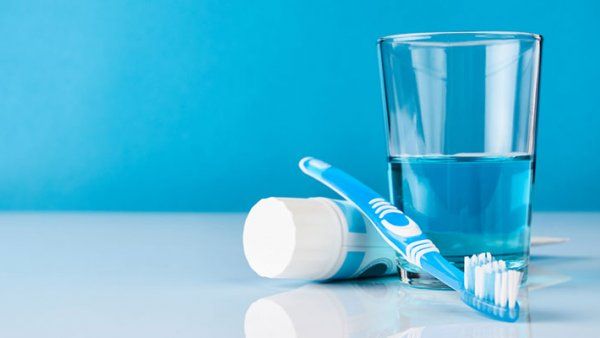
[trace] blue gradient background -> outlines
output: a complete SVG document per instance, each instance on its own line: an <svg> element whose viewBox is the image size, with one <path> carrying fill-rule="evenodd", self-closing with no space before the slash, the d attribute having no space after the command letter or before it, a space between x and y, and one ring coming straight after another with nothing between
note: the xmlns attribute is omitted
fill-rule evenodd
<svg viewBox="0 0 600 338"><path fill-rule="evenodd" d="M406 32L462 30L510 30L538 32L545 36L538 146L539 159L534 204L537 210L600 210L600 145L598 134L600 115L596 109L599 72L597 56L600 48L595 40L600 27L598 3L591 1L504 1L484 4L480 1L251 1L91 1L0 1L0 126L0 209L87 210L245 210L260 197L329 195L322 187L300 174L295 162L304 155L318 156L342 167L387 194L384 133L375 42L378 36Z"/></svg>

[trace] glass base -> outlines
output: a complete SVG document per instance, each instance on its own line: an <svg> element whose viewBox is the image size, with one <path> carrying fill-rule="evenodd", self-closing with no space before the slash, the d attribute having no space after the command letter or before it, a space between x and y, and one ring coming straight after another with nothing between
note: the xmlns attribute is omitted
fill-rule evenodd
<svg viewBox="0 0 600 338"><path fill-rule="evenodd" d="M397 271L402 282L416 288L442 290L449 290L449 287L428 273L409 263L398 257L397 262ZM528 274L527 263L526 261L513 262L515 261L509 263L509 268L523 272L523 277L521 283L522 286L526 283ZM459 263L452 263L462 271L464 268L463 264ZM452 258L448 260L452 262Z"/></svg>
<svg viewBox="0 0 600 338"><path fill-rule="evenodd" d="M403 269L398 265L398 273L402 282L416 288L435 289L441 290L446 289L450 289L449 287L432 276L430 274L426 273L413 272Z"/></svg>

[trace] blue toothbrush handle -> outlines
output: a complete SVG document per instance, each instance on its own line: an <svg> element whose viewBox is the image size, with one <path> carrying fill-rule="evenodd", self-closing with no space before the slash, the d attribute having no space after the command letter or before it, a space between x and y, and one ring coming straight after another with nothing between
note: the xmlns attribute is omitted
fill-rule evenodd
<svg viewBox="0 0 600 338"><path fill-rule="evenodd" d="M345 172L317 159L306 157L300 161L299 166L302 171L330 188L353 204L368 218L385 241L409 262L424 269L457 291L462 288L462 272L449 263L439 254L439 250L422 232L419 226L412 220L370 188L361 182Z"/></svg>
<svg viewBox="0 0 600 338"><path fill-rule="evenodd" d="M300 167L303 172L326 185L352 203L358 208L371 220L378 220L374 224L378 230L389 235L386 240L392 241L394 245L401 254L408 256L409 245L414 242L420 240L427 240L418 225L374 191L370 188L351 176L341 170L331 166L323 161L308 157L300 161ZM436 247L431 244L432 250Z"/></svg>
<svg viewBox="0 0 600 338"><path fill-rule="evenodd" d="M471 307L495 319L512 322L519 318L519 304L515 302L522 274L517 271L507 270L504 261L493 259L490 253L465 258L465 267L466 275L443 257L436 246L424 235L418 225L374 191L356 179L342 171L322 161L308 157L300 161L299 166L303 172L329 187L354 205L367 217L384 240L409 262L421 268L461 294L461 299Z"/></svg>

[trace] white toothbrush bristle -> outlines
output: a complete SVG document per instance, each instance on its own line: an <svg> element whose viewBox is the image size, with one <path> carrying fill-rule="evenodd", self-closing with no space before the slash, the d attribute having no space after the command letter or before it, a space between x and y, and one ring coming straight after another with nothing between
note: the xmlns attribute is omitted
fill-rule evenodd
<svg viewBox="0 0 600 338"><path fill-rule="evenodd" d="M465 290L473 294L479 299L490 303L500 307L512 309L516 307L518 293L522 277L522 272L508 269L504 260L497 260L492 257L491 253L488 252L464 258L464 286Z"/></svg>

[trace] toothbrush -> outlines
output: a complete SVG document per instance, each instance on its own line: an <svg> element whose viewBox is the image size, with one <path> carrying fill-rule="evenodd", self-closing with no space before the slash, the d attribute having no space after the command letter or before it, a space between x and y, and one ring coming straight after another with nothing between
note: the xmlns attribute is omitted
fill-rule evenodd
<svg viewBox="0 0 600 338"><path fill-rule="evenodd" d="M446 260L440 253L438 248L427 237L416 223L374 191L350 175L320 160L305 156L298 165L304 173L327 186L353 204L368 218L385 241L407 261L423 269L459 293L463 302L478 311L494 319L510 322L517 321L519 314L519 307L517 296L522 275L519 271L507 269L505 261L494 259L489 252L464 258L464 273Z"/></svg>

